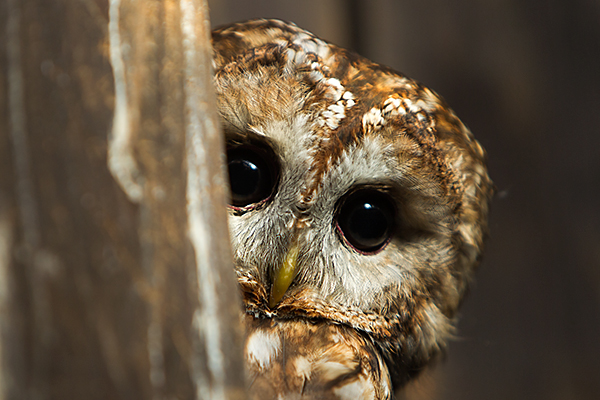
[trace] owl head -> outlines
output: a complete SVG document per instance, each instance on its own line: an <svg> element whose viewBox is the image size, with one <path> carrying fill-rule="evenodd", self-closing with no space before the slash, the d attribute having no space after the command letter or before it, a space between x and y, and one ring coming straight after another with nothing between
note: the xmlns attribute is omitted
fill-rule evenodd
<svg viewBox="0 0 600 400"><path fill-rule="evenodd" d="M438 94L401 74L324 41L290 23L274 20L256 20L227 26L213 32L215 80L219 110L226 139L231 192L229 222L235 267L242 292L248 328L247 357L253 375L291 381L290 369L279 362L283 353L302 355L312 370L311 374L294 367L306 387L328 361L351 357L370 373L387 382L377 390L392 392L439 354L453 332L457 310L481 257L492 185L485 167L485 151ZM335 355L321 356L342 342ZM332 374L331 386L343 375Z"/></svg>

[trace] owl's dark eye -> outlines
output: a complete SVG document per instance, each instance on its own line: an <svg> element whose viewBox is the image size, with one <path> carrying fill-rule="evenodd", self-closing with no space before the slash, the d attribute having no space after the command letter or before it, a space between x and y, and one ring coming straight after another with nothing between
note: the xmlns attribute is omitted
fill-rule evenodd
<svg viewBox="0 0 600 400"><path fill-rule="evenodd" d="M344 200L339 210L337 218L337 224L340 231L349 243L358 250L367 253L376 252L385 246L388 242L393 233L396 216L396 209L392 200L388 194L374 190L360 190L353 193Z"/></svg>
<svg viewBox="0 0 600 400"><path fill-rule="evenodd" d="M261 202L269 198L273 191L275 185L276 171L273 159L267 151L253 146L239 146L228 149L227 153L228 163L228 168L231 192L231 205L235 207L244 207Z"/></svg>

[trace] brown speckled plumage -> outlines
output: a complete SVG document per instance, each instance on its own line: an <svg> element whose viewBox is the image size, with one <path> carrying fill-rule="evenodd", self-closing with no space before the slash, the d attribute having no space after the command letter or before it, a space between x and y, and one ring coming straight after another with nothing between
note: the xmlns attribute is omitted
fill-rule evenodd
<svg viewBox="0 0 600 400"><path fill-rule="evenodd" d="M485 152L450 108L436 93L403 75L319 39L292 24L274 20L256 20L224 27L213 32L215 79L220 112L229 147L258 143L273 152L278 172L272 195L258 203L230 209L230 226L235 265L244 298L248 331L247 356L252 398L352 398L352 391L363 390L362 398L387 399L443 350L453 331L455 314L480 258L487 227L487 214L492 185L485 168ZM340 203L356 190L378 190L393 200L399 219L388 241L375 251L366 252L351 247L338 225ZM269 299L275 275L292 247L299 249L294 278L277 305L270 306Z"/></svg>

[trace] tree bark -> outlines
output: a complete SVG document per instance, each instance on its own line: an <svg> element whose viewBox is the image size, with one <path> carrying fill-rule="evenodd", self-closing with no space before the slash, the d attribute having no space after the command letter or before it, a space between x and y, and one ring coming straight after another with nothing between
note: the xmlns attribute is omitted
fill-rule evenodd
<svg viewBox="0 0 600 400"><path fill-rule="evenodd" d="M109 399L169 398L243 399L242 331L239 322L240 302L230 257L225 208L226 188L222 136L219 129L211 80L210 28L205 0L109 0L5 0L0 6L0 268L0 399Z"/></svg>

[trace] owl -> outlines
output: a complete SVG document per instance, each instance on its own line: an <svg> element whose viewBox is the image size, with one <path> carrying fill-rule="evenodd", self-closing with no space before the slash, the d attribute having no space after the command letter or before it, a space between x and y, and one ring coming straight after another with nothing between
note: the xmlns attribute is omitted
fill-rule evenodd
<svg viewBox="0 0 600 400"><path fill-rule="evenodd" d="M243 298L246 337L244 352L248 375L248 395L253 399L392 399L397 390L439 356L453 334L457 310L481 256L487 228L488 205L493 189L485 164L485 151L438 94L402 74L327 42L293 24L276 20L254 20L219 28L212 33L217 104L227 143L227 161L231 191L228 214L235 269Z"/></svg>

